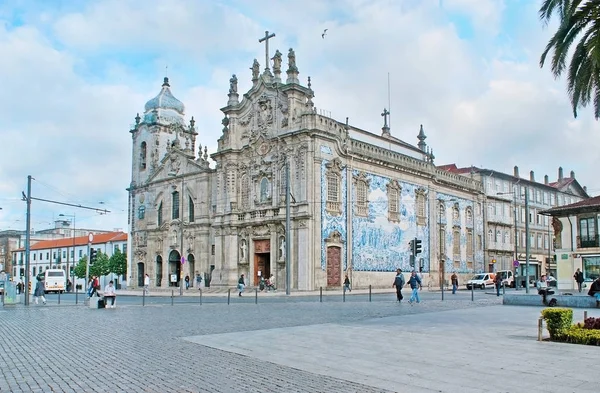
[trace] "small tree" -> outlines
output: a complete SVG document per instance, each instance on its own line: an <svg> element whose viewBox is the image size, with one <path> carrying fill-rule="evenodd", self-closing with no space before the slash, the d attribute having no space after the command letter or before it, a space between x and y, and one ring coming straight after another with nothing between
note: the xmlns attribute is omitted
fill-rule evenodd
<svg viewBox="0 0 600 393"><path fill-rule="evenodd" d="M126 254L122 253L118 247L113 254L109 259L109 271L119 276L125 276L127 272L127 259Z"/></svg>
<svg viewBox="0 0 600 393"><path fill-rule="evenodd" d="M85 278L86 276L86 272L87 256L83 256L76 265L73 270L74 274L77 278Z"/></svg>
<svg viewBox="0 0 600 393"><path fill-rule="evenodd" d="M109 264L109 260L108 256L100 251L98 251L96 261L90 265L89 272L90 276L95 276L100 277L106 275L110 273Z"/></svg>

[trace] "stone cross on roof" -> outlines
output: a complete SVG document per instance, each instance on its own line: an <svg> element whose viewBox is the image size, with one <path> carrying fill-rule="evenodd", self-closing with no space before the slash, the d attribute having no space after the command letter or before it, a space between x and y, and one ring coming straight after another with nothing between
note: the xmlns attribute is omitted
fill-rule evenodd
<svg viewBox="0 0 600 393"><path fill-rule="evenodd" d="M271 38L275 37L275 33L273 33L269 34L269 31L265 31L265 35L264 37L259 39L259 43L265 42L265 72L269 72L269 45L268 40Z"/></svg>
<svg viewBox="0 0 600 393"><path fill-rule="evenodd" d="M384 117L384 127L388 127L388 117L390 113L387 109L388 108L384 108L384 110L382 114L380 115Z"/></svg>

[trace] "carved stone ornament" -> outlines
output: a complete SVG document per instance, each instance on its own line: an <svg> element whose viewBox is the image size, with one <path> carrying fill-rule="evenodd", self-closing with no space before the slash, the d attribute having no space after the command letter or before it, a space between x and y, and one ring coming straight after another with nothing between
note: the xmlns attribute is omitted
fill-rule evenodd
<svg viewBox="0 0 600 393"><path fill-rule="evenodd" d="M255 236L265 236L269 234L269 228L266 226L259 226L257 227L253 227L252 230L252 235Z"/></svg>
<svg viewBox="0 0 600 393"><path fill-rule="evenodd" d="M180 156L176 155L172 155L170 158L169 164L169 168L170 172L172 172L176 174L180 171L181 167L181 160Z"/></svg>
<svg viewBox="0 0 600 393"><path fill-rule="evenodd" d="M342 236L340 232L336 230L335 230L330 233L330 235L325 240L326 243L341 244L345 243L344 242L342 238Z"/></svg>
<svg viewBox="0 0 600 393"><path fill-rule="evenodd" d="M136 259L141 260L145 259L145 258L147 254L146 250L137 248L134 253L136 257Z"/></svg>
<svg viewBox="0 0 600 393"><path fill-rule="evenodd" d="M343 169L342 163L340 159L336 157L331 161L326 164L326 166L327 170L338 174L342 174L341 173Z"/></svg>

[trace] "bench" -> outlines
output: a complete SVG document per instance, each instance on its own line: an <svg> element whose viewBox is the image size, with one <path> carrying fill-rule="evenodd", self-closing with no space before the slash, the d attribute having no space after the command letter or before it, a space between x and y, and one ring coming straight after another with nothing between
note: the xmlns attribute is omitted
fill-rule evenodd
<svg viewBox="0 0 600 393"><path fill-rule="evenodd" d="M547 297L548 302L552 299L556 299L557 302L556 307L583 308L598 308L600 305L598 301L593 297L589 296L577 296L554 294ZM529 294L523 293L519 294L513 293L505 293L503 297L503 305L510 305L533 306L543 306L542 297L536 291Z"/></svg>

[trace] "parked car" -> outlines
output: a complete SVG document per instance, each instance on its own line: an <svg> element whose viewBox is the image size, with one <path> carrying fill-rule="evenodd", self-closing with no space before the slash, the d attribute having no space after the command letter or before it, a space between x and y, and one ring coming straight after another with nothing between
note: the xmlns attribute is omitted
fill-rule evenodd
<svg viewBox="0 0 600 393"><path fill-rule="evenodd" d="M466 285L467 289L471 290L471 288L479 288L484 290L487 288L494 288L494 281L495 275L492 273L481 273L483 274L478 274L468 281Z"/></svg>
<svg viewBox="0 0 600 393"><path fill-rule="evenodd" d="M495 275L500 275L501 279L502 277L502 282L506 288L507 287L514 288L515 284L515 281L513 276L513 272L510 270L503 270L495 272Z"/></svg>

